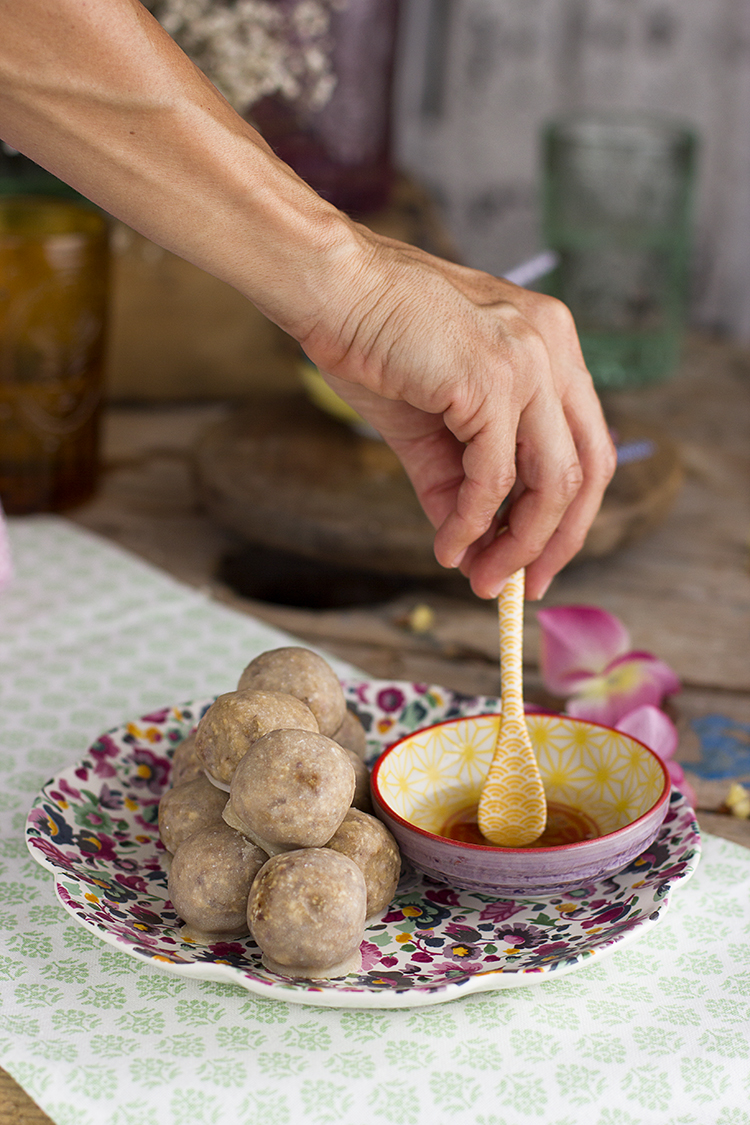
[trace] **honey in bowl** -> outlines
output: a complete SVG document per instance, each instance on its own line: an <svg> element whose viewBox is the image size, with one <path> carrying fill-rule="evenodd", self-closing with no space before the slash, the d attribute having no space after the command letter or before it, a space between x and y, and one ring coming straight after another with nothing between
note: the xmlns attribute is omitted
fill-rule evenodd
<svg viewBox="0 0 750 1125"><path fill-rule="evenodd" d="M601 833L594 819L581 810L565 804L554 802L547 802L547 820L544 832L533 842L526 847L539 848L562 846L597 838ZM484 837L478 826L478 804L474 802L455 811L446 819L439 833L443 837L461 842L489 847L498 847Z"/></svg>

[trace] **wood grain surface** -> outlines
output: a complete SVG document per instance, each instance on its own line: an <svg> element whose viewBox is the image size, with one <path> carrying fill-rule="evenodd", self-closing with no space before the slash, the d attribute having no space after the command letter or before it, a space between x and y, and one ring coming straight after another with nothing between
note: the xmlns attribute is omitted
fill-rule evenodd
<svg viewBox="0 0 750 1125"><path fill-rule="evenodd" d="M0 1068L0 1125L51 1125L51 1120L24 1091L6 1071Z"/></svg>

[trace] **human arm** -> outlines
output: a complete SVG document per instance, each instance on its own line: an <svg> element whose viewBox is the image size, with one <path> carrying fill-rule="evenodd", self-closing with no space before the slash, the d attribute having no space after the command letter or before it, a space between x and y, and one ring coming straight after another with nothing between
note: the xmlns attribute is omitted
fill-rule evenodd
<svg viewBox="0 0 750 1125"><path fill-rule="evenodd" d="M459 560L478 594L489 597L515 568L526 564L528 594L535 597L581 544L613 467L611 447L568 313L556 302L372 234L324 202L283 164L180 51L136 0L0 0L0 131L5 139L145 235L235 286L299 342L340 391L379 430L401 458L436 532L436 555L447 566ZM495 512L515 482L522 481L508 515L509 532L496 538Z"/></svg>

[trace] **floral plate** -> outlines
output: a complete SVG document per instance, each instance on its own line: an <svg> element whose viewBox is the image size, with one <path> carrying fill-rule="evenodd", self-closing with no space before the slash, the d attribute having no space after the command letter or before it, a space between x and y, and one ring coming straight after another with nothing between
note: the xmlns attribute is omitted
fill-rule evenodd
<svg viewBox="0 0 750 1125"><path fill-rule="evenodd" d="M648 930L665 914L670 889L693 874L700 855L700 839L693 812L679 792L674 790L665 822L653 844L623 871L604 881L548 897L497 898L478 892L458 891L407 870L388 911L365 931L362 972L326 982L290 980L267 971L251 938L201 948L181 941L180 924L168 898L164 854L157 827L158 800L169 782L171 755L213 700L162 709L104 734L91 746L84 759L45 784L27 818L27 843L36 860L52 872L59 901L77 920L117 948L166 971L188 977L235 983L258 995L310 1005L355 1008L403 1008L440 1003L473 992L531 984L575 970ZM499 710L497 698L463 696L432 686L367 680L346 684L347 701L367 729L370 760L402 735L444 719Z"/></svg>

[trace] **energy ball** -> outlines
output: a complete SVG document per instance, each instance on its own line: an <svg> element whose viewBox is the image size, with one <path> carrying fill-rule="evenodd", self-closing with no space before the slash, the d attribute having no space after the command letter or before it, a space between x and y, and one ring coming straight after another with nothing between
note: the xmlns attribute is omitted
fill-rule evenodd
<svg viewBox="0 0 750 1125"><path fill-rule="evenodd" d="M176 748L172 760L170 779L172 787L177 787L193 780L197 777L205 775L202 761L198 758L196 750L196 733L194 729Z"/></svg>
<svg viewBox="0 0 750 1125"><path fill-rule="evenodd" d="M332 737L344 748L353 752L362 760L366 760L367 746L366 733L362 724L353 712L347 709L341 725Z"/></svg>
<svg viewBox="0 0 750 1125"><path fill-rule="evenodd" d="M175 910L184 923L183 936L202 945L245 937L248 933L247 912L248 898L254 879L268 858L266 854L247 839L224 824L197 831L179 846L173 858L168 879L169 895Z"/></svg>
<svg viewBox="0 0 750 1125"><path fill-rule="evenodd" d="M367 918L371 919L387 907L394 896L400 875L401 859L396 840L384 825L374 817L352 807L326 847L351 859L361 870L364 876L367 889Z"/></svg>
<svg viewBox="0 0 750 1125"><path fill-rule="evenodd" d="M274 856L264 866L253 885L247 906L247 921L253 938L262 951L262 961L266 968L285 976L312 979L328 978L358 971L361 966L359 947L364 935L367 895L365 880L360 867L347 857L329 849L309 848Z"/></svg>
<svg viewBox="0 0 750 1125"><path fill-rule="evenodd" d="M221 784L229 785L237 765L254 743L272 730L293 728L317 733L319 728L315 716L305 703L292 695L274 691L243 690L219 696L200 721L196 733L196 751L211 779Z"/></svg>
<svg viewBox="0 0 750 1125"><path fill-rule="evenodd" d="M355 771L355 791L351 803L353 807L367 813L372 812L372 805L370 789L370 772L360 757L353 751L347 749L345 751Z"/></svg>
<svg viewBox="0 0 750 1125"><path fill-rule="evenodd" d="M289 646L265 652L249 663L240 677L238 690L249 689L286 692L303 701L313 712L318 722L320 732L331 737L340 727L345 716L346 706L342 688L334 671L321 656L303 647Z"/></svg>
<svg viewBox="0 0 750 1125"><path fill-rule="evenodd" d="M271 853L303 847L320 847L329 840L341 823L351 803L356 783L355 772L346 750L324 735L300 730L274 730L254 743L238 765L231 783L229 803L225 812L226 821Z"/></svg>
<svg viewBox="0 0 750 1125"><path fill-rule="evenodd" d="M199 777L177 787L167 790L160 799L158 811L158 821L160 836L167 851L173 854L182 843L200 829L223 824L222 814L228 799L226 791L215 788L202 773Z"/></svg>

